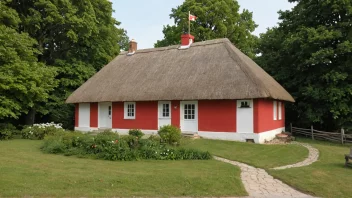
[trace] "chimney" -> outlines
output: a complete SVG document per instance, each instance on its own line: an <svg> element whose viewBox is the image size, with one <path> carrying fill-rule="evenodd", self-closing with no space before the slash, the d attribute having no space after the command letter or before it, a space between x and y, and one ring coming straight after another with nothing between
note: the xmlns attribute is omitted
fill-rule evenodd
<svg viewBox="0 0 352 198"><path fill-rule="evenodd" d="M190 34L182 34L181 37L181 46L188 46L190 45L190 41L191 39L193 44L194 42L194 36L193 36Z"/></svg>
<svg viewBox="0 0 352 198"><path fill-rule="evenodd" d="M137 43L133 38L129 43L129 48L128 53L131 54L137 51Z"/></svg>

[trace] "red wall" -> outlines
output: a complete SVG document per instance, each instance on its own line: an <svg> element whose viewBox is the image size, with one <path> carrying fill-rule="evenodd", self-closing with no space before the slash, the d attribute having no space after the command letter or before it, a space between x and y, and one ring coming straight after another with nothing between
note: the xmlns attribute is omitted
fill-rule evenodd
<svg viewBox="0 0 352 198"><path fill-rule="evenodd" d="M98 127L98 103L90 103L90 127L94 127L94 128Z"/></svg>
<svg viewBox="0 0 352 198"><path fill-rule="evenodd" d="M198 102L198 127L199 131L224 132L236 132L236 113L237 107L236 100L203 100Z"/></svg>
<svg viewBox="0 0 352 198"><path fill-rule="evenodd" d="M279 107L277 107L277 120L273 120L273 100L265 99L255 99L254 102L254 131L255 133L259 133L276 129L280 128L285 127L285 111L284 104L285 103L281 102L282 108L281 107L282 113L282 118L283 119L279 120ZM277 101L277 104L279 104L279 101Z"/></svg>
<svg viewBox="0 0 352 198"><path fill-rule="evenodd" d="M180 101L171 101L171 124L176 127L180 128ZM176 106L176 110L175 108Z"/></svg>
<svg viewBox="0 0 352 198"><path fill-rule="evenodd" d="M115 129L138 129L153 130L157 130L158 128L158 103L157 101L153 101L151 102L136 102L136 114L135 119L124 119L124 103L122 102L113 102L112 105L112 127Z"/></svg>
<svg viewBox="0 0 352 198"><path fill-rule="evenodd" d="M78 127L79 117L79 104L75 104L75 127Z"/></svg>

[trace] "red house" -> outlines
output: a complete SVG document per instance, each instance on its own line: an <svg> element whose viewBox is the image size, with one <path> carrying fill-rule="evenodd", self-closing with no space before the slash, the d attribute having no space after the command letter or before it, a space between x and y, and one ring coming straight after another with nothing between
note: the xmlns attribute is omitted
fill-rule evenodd
<svg viewBox="0 0 352 198"><path fill-rule="evenodd" d="M129 129L140 129L145 133L156 134L159 127L169 124L179 127L183 133L193 133L205 138L242 141L253 140L257 143L262 143L266 140L270 140L285 129L285 113L284 102L294 102L292 96L257 64L238 49L227 39L219 39L193 43L194 36L188 35L182 35L182 45L151 49L137 50L137 44L133 39L130 43L130 50L119 55L75 91L65 102L76 104L75 123L75 130L88 131L103 129L109 129L121 133L127 133Z"/></svg>

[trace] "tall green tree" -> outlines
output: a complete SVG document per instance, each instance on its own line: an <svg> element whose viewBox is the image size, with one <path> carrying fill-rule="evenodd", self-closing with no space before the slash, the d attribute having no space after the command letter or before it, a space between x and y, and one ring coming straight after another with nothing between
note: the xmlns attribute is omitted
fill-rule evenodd
<svg viewBox="0 0 352 198"><path fill-rule="evenodd" d="M52 91L57 84L54 78L56 74L56 69L47 67L42 63L38 63L37 57L40 53L34 46L38 43L26 33L18 33L17 29L20 19L16 11L10 8L5 6L4 2L0 2L0 119L16 119L23 113L27 113L29 109L36 108L37 103L44 103L48 101L50 92ZM40 111L41 113L45 113L45 111Z"/></svg>
<svg viewBox="0 0 352 198"><path fill-rule="evenodd" d="M321 127L329 130L334 129L352 122L352 1L348 0L332 0L328 1L312 0L289 0L298 4L291 10L289 11L280 12L280 17L281 21L278 27L270 29L260 37L259 51L261 56L257 58L257 62L287 88L287 90L296 98L296 103L288 106L288 112L289 120L302 125L309 125L313 123Z"/></svg>
<svg viewBox="0 0 352 198"><path fill-rule="evenodd" d="M63 103L69 94L116 56L120 51L120 44L125 46L128 39L125 30L118 28L119 22L112 17L112 3L108 0L6 0L5 6L16 11L20 19L17 30L19 34L26 33L37 42L36 48L40 53L37 54L38 61L51 68L56 68L57 72L56 80L58 81L58 87L50 95L49 101L45 104L40 102L36 108L32 108L28 113L26 119L27 125L34 122L35 115L41 119L63 123L67 127L73 127L73 106ZM46 109L49 113L43 117L44 114L36 112Z"/></svg>
<svg viewBox="0 0 352 198"><path fill-rule="evenodd" d="M171 25L164 26L163 32L164 34L164 39L159 40L155 43L155 47L160 47L179 44L180 42L180 35L183 33L188 32L188 15L189 11L193 14L197 16L197 20L195 22L191 22L191 34L195 36L195 41L202 41L220 38L227 38L245 53L251 57L255 56L254 50L257 42L257 37L252 34L257 26L253 20L252 13L245 9L240 14L239 12L240 6L236 0L186 0L183 4L171 10L170 18L174 19L175 25Z"/></svg>

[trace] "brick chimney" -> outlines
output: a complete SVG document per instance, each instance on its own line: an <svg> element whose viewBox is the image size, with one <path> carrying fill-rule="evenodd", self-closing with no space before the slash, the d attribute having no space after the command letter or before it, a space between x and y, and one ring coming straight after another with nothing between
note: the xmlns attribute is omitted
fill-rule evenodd
<svg viewBox="0 0 352 198"><path fill-rule="evenodd" d="M132 53L137 51L137 43L133 38L129 43L129 48L128 53Z"/></svg>
<svg viewBox="0 0 352 198"><path fill-rule="evenodd" d="M194 36L193 36L190 34L182 34L181 37L181 46L188 46L190 41L190 39L192 39L192 43L194 43Z"/></svg>

